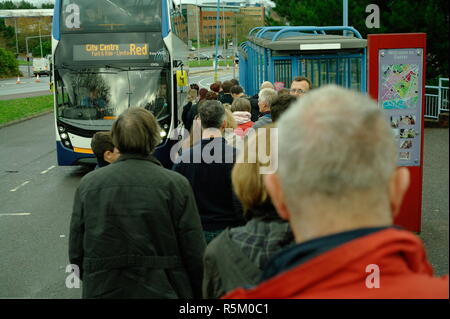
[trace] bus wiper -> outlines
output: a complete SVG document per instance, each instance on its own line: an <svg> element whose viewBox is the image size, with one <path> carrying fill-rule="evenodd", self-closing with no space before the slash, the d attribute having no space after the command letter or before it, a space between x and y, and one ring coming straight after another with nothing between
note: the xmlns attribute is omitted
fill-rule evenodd
<svg viewBox="0 0 450 319"><path fill-rule="evenodd" d="M77 70L73 69L66 65L67 64L62 63L61 66L56 66L55 64L55 69L65 69L75 72L77 72Z"/></svg>
<svg viewBox="0 0 450 319"><path fill-rule="evenodd" d="M122 71L129 71L129 69L126 69L115 66L110 65L106 65L104 66L108 69L109 68L116 69Z"/></svg>
<svg viewBox="0 0 450 319"><path fill-rule="evenodd" d="M117 74L117 72L113 72L97 71L76 71L77 74Z"/></svg>

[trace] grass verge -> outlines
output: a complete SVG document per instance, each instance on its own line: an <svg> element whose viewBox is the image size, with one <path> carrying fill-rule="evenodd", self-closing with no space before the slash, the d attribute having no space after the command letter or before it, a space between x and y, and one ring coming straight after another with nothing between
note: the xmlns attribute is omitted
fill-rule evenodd
<svg viewBox="0 0 450 319"><path fill-rule="evenodd" d="M53 109L53 95L47 95L49 96L44 96L25 98L9 100L0 100L0 125L41 113L45 111Z"/></svg>
<svg viewBox="0 0 450 319"><path fill-rule="evenodd" d="M187 62L189 63L189 67L202 67L213 66L213 61L212 59L210 60L191 61ZM233 60L229 59L231 60L219 60L219 66L225 66L228 64L231 68L233 65Z"/></svg>

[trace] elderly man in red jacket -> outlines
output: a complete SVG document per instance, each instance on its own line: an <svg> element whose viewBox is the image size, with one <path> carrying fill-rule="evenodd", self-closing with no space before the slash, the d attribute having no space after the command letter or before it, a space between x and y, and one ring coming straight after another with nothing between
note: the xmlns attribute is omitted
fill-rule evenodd
<svg viewBox="0 0 450 319"><path fill-rule="evenodd" d="M265 183L280 216L290 222L297 244L281 252L270 261L264 271L261 284L251 289L240 288L227 294L224 298L436 298L449 298L449 284L448 275L441 278L433 277L432 268L428 262L423 244L419 238L410 232L392 226L394 218L399 211L402 200L409 186L409 170L396 167L397 149L392 132L377 104L364 95L333 86L329 86L311 92L288 110L279 120L278 173L265 176Z"/></svg>

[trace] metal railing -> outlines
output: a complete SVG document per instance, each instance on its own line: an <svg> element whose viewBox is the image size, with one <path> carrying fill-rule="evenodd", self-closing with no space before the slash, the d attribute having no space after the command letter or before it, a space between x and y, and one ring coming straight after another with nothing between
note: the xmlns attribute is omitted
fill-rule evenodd
<svg viewBox="0 0 450 319"><path fill-rule="evenodd" d="M426 86L425 102L425 118L435 119L439 119L440 114L443 112L449 112L449 78L439 78L439 86ZM444 82L446 82L446 86L444 86Z"/></svg>

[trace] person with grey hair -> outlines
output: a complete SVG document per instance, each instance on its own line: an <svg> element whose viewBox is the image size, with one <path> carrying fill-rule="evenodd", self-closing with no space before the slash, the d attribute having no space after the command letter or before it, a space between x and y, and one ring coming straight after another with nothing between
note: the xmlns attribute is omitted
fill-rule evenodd
<svg viewBox="0 0 450 319"><path fill-rule="evenodd" d="M242 211L232 190L231 179L231 171L235 162L237 150L228 144L223 136L225 127L227 126L225 110L222 104L216 100L209 100L202 104L198 111L203 131L201 141L186 151L179 157L174 165L173 169L188 179L193 189L203 228L206 242L208 243L227 227L234 227L244 223Z"/></svg>
<svg viewBox="0 0 450 319"><path fill-rule="evenodd" d="M361 93L344 89L333 85L311 91L282 115L279 121L278 173L265 176L265 184L279 215L290 223L297 244L281 252L269 261L261 278L262 284L250 290L239 289L229 294L224 298L258 299L263 298L439 298L449 299L449 275L440 278L434 277L423 244L419 238L412 233L393 226L393 219L398 214L404 196L409 186L409 170L405 167L396 167L397 149L392 131L377 103Z"/></svg>
<svg viewBox="0 0 450 319"><path fill-rule="evenodd" d="M201 285L203 273L203 253L206 246L203 236L201 224L193 192L186 178L165 168L151 155L160 141L160 129L154 115L143 108L129 108L119 116L113 125L111 134L114 145L121 154L118 160L103 168L92 172L83 177L75 195L73 211L70 224L69 249L70 264L78 266L80 278L83 282L82 298L201 298Z"/></svg>
<svg viewBox="0 0 450 319"><path fill-rule="evenodd" d="M265 81L260 85L258 93L253 96L249 98L249 100L251 104L251 121L255 123L258 119L260 115L259 107L258 103L259 97L259 91L264 90L262 89L269 88L274 89L274 87L272 83L268 81Z"/></svg>
<svg viewBox="0 0 450 319"><path fill-rule="evenodd" d="M265 88L260 91L259 96L258 103L260 114L260 118L254 123L253 129L257 129L266 125L272 123L271 111L270 106L276 101L278 96L276 91L271 88Z"/></svg>

